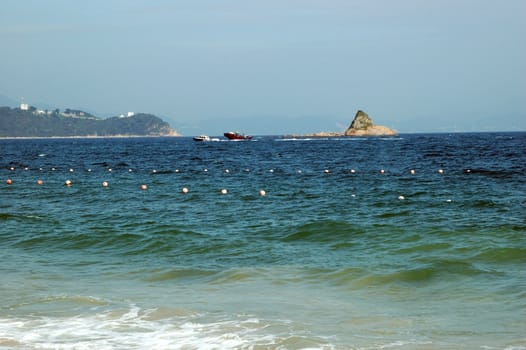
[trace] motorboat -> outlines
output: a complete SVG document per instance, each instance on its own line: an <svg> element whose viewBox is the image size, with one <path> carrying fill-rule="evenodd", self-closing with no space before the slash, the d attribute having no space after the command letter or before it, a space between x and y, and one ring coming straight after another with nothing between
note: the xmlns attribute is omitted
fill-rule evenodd
<svg viewBox="0 0 526 350"><path fill-rule="evenodd" d="M202 142L203 141L210 141L210 137L206 135L201 135L193 137L193 140L196 141Z"/></svg>
<svg viewBox="0 0 526 350"><path fill-rule="evenodd" d="M224 136L230 140L249 140L253 138L252 136L245 135L241 133L237 132L231 132L233 131L224 133Z"/></svg>

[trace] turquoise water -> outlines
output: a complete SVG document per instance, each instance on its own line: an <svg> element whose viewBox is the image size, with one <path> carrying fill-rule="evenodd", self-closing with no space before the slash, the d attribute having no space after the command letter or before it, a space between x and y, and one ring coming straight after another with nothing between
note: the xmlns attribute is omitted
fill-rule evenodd
<svg viewBox="0 0 526 350"><path fill-rule="evenodd" d="M496 349L526 349L526 133L487 133L479 134L419 134L390 138L348 139L287 139L263 136L251 141L194 142L189 138L0 140L0 333L0 349Z"/></svg>

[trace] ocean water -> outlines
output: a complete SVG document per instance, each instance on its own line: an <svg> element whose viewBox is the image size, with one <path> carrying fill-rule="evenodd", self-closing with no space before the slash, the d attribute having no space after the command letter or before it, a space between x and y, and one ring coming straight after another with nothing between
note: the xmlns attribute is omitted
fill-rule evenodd
<svg viewBox="0 0 526 350"><path fill-rule="evenodd" d="M390 138L287 139L278 137L258 137L251 141L194 142L191 138L57 139L0 140L0 349L515 349L526 349L526 133L482 133L478 134L413 134Z"/></svg>

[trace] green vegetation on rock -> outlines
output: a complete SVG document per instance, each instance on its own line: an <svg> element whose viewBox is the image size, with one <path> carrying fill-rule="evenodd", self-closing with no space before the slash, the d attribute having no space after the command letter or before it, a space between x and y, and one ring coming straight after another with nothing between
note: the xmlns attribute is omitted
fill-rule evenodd
<svg viewBox="0 0 526 350"><path fill-rule="evenodd" d="M0 137L48 137L99 136L103 137L120 136L179 136L177 132L166 122L155 115L140 113L125 117L114 117L102 119L83 111L67 109L62 113L58 110L50 111L37 110L33 107L23 110L19 108L0 107Z"/></svg>

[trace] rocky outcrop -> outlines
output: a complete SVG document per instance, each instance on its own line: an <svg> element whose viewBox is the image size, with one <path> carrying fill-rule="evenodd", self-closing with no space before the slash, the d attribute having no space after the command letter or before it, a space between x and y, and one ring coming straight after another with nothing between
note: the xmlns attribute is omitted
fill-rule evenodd
<svg viewBox="0 0 526 350"><path fill-rule="evenodd" d="M375 125L370 117L363 111L359 110L356 114L350 126L343 133L339 132L319 132L319 133L304 135L310 137L331 137L354 136L358 137L375 136L394 136L398 133L394 130L384 126Z"/></svg>
<svg viewBox="0 0 526 350"><path fill-rule="evenodd" d="M354 119L348 129L344 132L344 136L392 136L398 134L394 130L384 126L379 126L374 124L371 118L363 111L359 110L356 114Z"/></svg>

